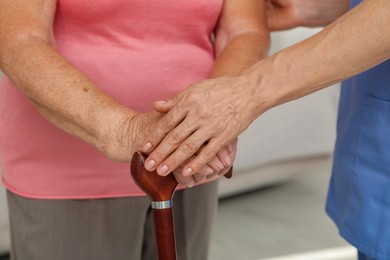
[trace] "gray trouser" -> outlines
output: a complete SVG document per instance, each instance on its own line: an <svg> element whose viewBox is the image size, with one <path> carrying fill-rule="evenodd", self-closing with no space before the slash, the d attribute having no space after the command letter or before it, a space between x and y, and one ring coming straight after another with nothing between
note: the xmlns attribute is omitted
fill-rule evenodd
<svg viewBox="0 0 390 260"><path fill-rule="evenodd" d="M11 233L12 244L11 255L11 260L150 260L157 259L154 231L154 226L148 198L140 197L82 200L37 200L24 198L9 192L7 194L10 213ZM174 217L178 260L207 260L211 229L215 214L217 202L217 182L215 182L176 192L174 198Z"/></svg>

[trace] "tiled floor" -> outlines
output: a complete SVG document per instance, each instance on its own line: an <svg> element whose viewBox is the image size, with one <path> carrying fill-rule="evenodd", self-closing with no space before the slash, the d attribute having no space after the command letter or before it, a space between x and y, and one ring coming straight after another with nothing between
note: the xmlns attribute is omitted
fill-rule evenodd
<svg viewBox="0 0 390 260"><path fill-rule="evenodd" d="M240 196L227 199L221 201L214 236L214 242L210 260L256 260L274 258L282 260L309 259L302 257L304 253L333 248L341 247L349 252L343 256L337 255L332 258L321 258L321 254L311 253L310 260L347 260L354 259L354 249L348 247L346 243L339 237L336 228L324 212L326 193L330 175L331 162L329 157L310 161L304 168L305 170L298 174L288 181L276 186L248 193ZM299 254L300 258L294 258L293 255Z"/></svg>
<svg viewBox="0 0 390 260"><path fill-rule="evenodd" d="M315 251L311 252L307 252L299 254L296 254L284 256L264 259L265 260L352 260L356 259L356 249L350 246L345 246L343 247L332 248L328 249Z"/></svg>

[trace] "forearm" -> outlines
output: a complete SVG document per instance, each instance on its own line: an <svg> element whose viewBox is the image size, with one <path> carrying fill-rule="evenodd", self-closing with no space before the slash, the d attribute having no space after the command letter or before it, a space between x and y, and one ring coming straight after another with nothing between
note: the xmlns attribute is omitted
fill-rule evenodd
<svg viewBox="0 0 390 260"><path fill-rule="evenodd" d="M40 38L28 37L25 39L16 39L2 45L1 52L1 67L5 73L11 80L27 97L31 99L41 113L50 121L58 127L91 143L100 150L104 150L104 141L105 135L111 131L110 127L121 121L128 111L123 107L101 91L83 74L62 57L52 46L50 43Z"/></svg>
<svg viewBox="0 0 390 260"><path fill-rule="evenodd" d="M256 90L256 100L262 101L257 109L257 115L274 106L296 99L362 72L390 57L390 32L388 28L390 21L390 2L386 0L366 0L362 4L346 14L316 35L302 42L284 50L257 64L243 74L250 77L251 82L256 82L253 86Z"/></svg>
<svg viewBox="0 0 390 260"><path fill-rule="evenodd" d="M211 72L208 78L215 78L223 76L235 76L251 66L267 55L269 50L270 39L269 30L267 24L265 8L265 1L251 0L243 2L236 0L225 0L219 21L215 31L216 38L215 43L215 54L217 59Z"/></svg>
<svg viewBox="0 0 390 260"><path fill-rule="evenodd" d="M238 36L232 39L226 46L221 53L217 58L213 68L208 78L214 78L222 76L233 76L237 75L254 64L267 55L269 48L269 36L268 32L259 33L257 32L249 32Z"/></svg>
<svg viewBox="0 0 390 260"><path fill-rule="evenodd" d="M42 105L30 99L31 102L41 115L54 125L60 129L70 134L78 137L84 141L90 144L95 146L95 147L103 152L103 147L105 146L97 145L100 143L98 138L82 128L77 125L73 122L62 117L57 113Z"/></svg>

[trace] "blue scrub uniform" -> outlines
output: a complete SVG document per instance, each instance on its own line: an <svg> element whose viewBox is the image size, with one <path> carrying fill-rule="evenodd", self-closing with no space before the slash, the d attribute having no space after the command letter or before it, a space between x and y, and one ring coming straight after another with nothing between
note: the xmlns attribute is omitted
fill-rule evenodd
<svg viewBox="0 0 390 260"><path fill-rule="evenodd" d="M337 225L342 236L364 254L378 260L390 259L390 60L389 60L343 83L341 91L337 129L337 138L334 156L333 174L331 179L326 210L329 215ZM352 8L363 1L352 0Z"/></svg>

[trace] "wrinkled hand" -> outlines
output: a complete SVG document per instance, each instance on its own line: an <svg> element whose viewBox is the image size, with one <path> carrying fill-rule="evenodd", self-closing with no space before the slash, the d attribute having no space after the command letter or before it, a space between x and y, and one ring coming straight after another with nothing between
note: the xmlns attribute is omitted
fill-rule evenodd
<svg viewBox="0 0 390 260"><path fill-rule="evenodd" d="M313 27L326 26L348 11L349 4L349 0L276 0L266 0L267 8L267 16L269 28L274 31L290 29L299 26Z"/></svg>
<svg viewBox="0 0 390 260"><path fill-rule="evenodd" d="M135 152L141 150L144 143L158 125L159 120L162 118L163 114L156 112L149 112L151 113L135 114L130 114L119 121L112 127L112 131L105 137L104 146L102 149L106 156L115 161L124 162L130 162L132 157Z"/></svg>
<svg viewBox="0 0 390 260"><path fill-rule="evenodd" d="M256 112L257 103L254 99L252 83L243 77L209 79L190 87L174 98L165 102L159 102L155 103L155 110L168 112L159 122L153 134L149 136L148 143L143 147L143 151L147 153L153 150L145 163L145 168L151 171L157 169L158 174L163 175L177 168L196 153L196 157L188 162L182 171L184 176L188 176L200 171L207 163L211 163L216 154L225 165L232 165L231 159L224 154L217 153L224 147L231 147L227 144L232 143L241 132L245 130L256 117Z"/></svg>
<svg viewBox="0 0 390 260"><path fill-rule="evenodd" d="M219 156L214 157L210 163L209 163L198 172L192 175L188 176L184 176L182 173L185 164L195 157L193 157L181 165L172 172L179 184L187 187L191 187L195 184L203 183L206 180L213 180L222 176L226 174L231 168L233 164L226 165L219 159L221 155L225 156L229 156L229 161L234 162L236 154L237 148L237 138L232 143L222 149L218 154Z"/></svg>

